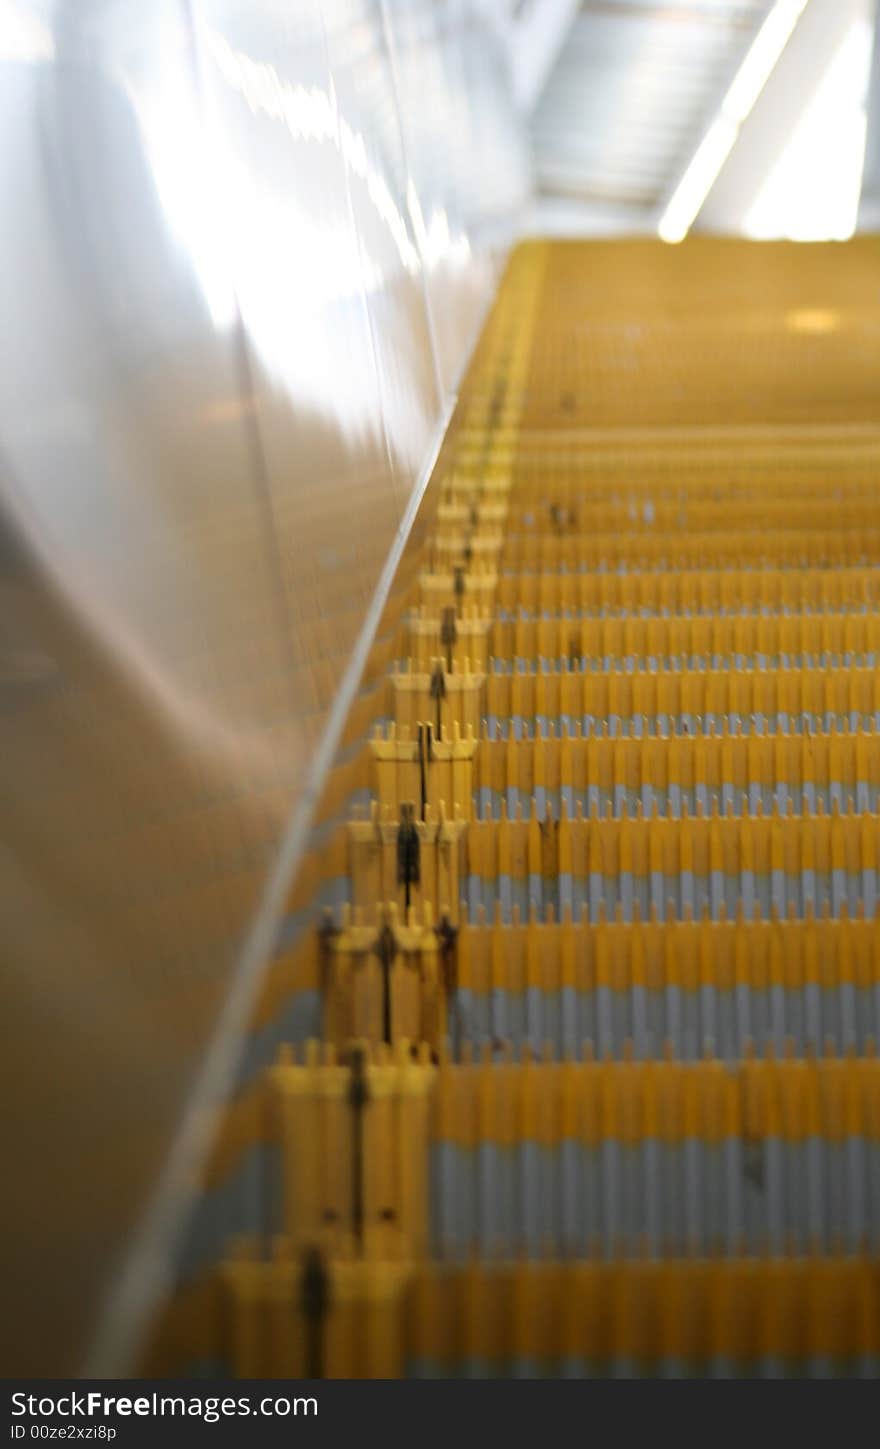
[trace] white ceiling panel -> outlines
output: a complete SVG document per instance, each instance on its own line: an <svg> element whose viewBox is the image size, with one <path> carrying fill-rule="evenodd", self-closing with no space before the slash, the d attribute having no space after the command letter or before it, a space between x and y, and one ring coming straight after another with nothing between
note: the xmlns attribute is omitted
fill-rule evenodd
<svg viewBox="0 0 880 1449"><path fill-rule="evenodd" d="M631 208L634 214L653 221L677 183L716 108L768 12L770 0L692 0L674 5L655 0L584 0L532 117L536 182L541 197L551 202L563 197L589 205Z"/></svg>

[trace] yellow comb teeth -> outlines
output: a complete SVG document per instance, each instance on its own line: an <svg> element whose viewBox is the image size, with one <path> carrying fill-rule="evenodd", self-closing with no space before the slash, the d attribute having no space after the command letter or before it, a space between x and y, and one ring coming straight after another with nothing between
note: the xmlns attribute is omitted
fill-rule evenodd
<svg viewBox="0 0 880 1449"><path fill-rule="evenodd" d="M254 1064L223 1119L205 1179L192 1271L156 1337L154 1365L213 1355L240 1376L300 1376L318 1361L325 1375L758 1376L880 1373L880 901L880 429L845 423L841 400L865 372L864 338L847 354L836 331L783 325L848 287L836 256L783 248L785 267L757 249L702 241L675 251L652 245L531 244L514 252L462 393L437 475L423 545L410 562L410 608L382 660L394 657L361 744L328 784L327 837L312 852L309 889L294 885L290 913L310 924L271 967L253 1022Z"/></svg>

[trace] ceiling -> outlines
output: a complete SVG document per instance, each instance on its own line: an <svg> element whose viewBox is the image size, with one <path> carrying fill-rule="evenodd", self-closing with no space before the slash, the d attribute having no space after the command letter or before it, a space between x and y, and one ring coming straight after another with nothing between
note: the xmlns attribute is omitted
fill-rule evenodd
<svg viewBox="0 0 880 1449"><path fill-rule="evenodd" d="M654 226L771 6L770 0L687 0L673 5L656 0L583 0L531 118L536 180L544 223L587 207L599 221L604 212L611 227L628 218L634 229Z"/></svg>

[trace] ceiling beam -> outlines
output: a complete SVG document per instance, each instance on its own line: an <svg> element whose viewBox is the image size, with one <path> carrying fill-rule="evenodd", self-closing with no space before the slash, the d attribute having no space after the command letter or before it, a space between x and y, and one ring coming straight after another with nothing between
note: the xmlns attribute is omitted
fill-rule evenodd
<svg viewBox="0 0 880 1449"><path fill-rule="evenodd" d="M809 0L777 63L740 128L731 151L719 171L699 215L698 227L702 230L737 231L781 157L798 124L826 76L829 58L835 54L854 20L864 11L864 0Z"/></svg>
<svg viewBox="0 0 880 1449"><path fill-rule="evenodd" d="M580 0L518 0L501 0L507 11L503 29L509 57L512 84L516 105L526 116L533 111L551 73L580 7Z"/></svg>
<svg viewBox="0 0 880 1449"><path fill-rule="evenodd" d="M875 7L873 54L867 102L867 124L865 160L857 228L862 231L880 231L880 7Z"/></svg>

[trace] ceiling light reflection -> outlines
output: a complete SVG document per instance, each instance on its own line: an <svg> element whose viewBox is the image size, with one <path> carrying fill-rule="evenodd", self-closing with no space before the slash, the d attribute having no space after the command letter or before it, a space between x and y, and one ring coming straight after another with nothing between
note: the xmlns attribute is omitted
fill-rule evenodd
<svg viewBox="0 0 880 1449"><path fill-rule="evenodd" d="M414 278L437 266L464 267L472 258L468 237L454 234L442 207L423 214L414 185L408 184L404 214L370 156L365 139L339 111L335 89L286 81L272 64L255 60L232 47L215 29L203 31L211 75L242 99L252 115L280 123L300 146L294 185L288 155L268 142L251 143L239 120L223 109L222 94L208 90L208 125L184 74L163 68L162 88L140 114L158 192L169 225L190 258L216 328L229 327L238 313L269 377L298 401L345 422L348 433L375 434L382 413L373 347L363 339L363 317L357 304L392 287L400 274ZM347 209L342 171L335 178L319 148L334 147L391 242L391 253L353 225ZM383 404L401 413L390 420L395 439L410 457L422 449L424 418L408 397L387 396ZM331 203L315 206L307 192Z"/></svg>

